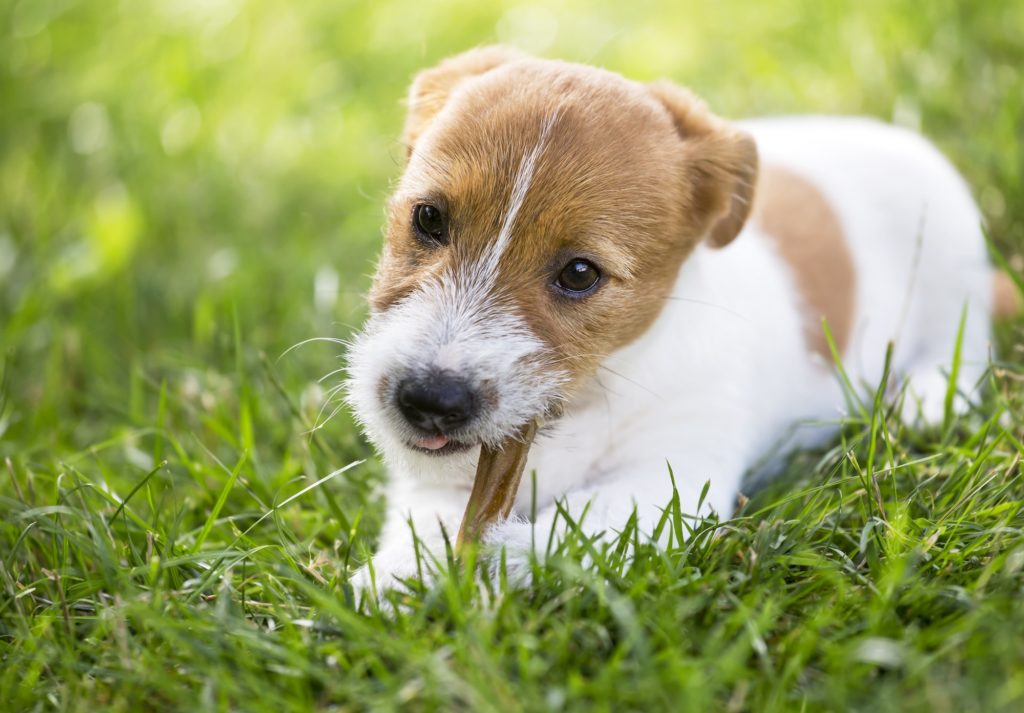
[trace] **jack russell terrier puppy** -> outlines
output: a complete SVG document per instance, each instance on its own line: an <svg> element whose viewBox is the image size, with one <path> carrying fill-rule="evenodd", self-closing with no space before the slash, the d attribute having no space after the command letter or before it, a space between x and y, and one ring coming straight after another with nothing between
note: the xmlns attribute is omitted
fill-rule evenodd
<svg viewBox="0 0 1024 713"><path fill-rule="evenodd" d="M417 573L413 531L429 554L444 562L445 538L460 530L481 453L530 444L523 428L542 423L524 466L536 474L536 522L529 522L533 487L513 484L505 511L480 527L484 547L505 548L510 568L526 563L533 540L546 543L562 500L590 534L615 533L636 509L641 530L650 533L672 495L671 466L684 511L695 514L704 483L710 483L704 507L729 516L745 473L769 454L820 442L835 430L820 424L841 417L846 400L822 320L852 382L869 393L881 380L888 342L894 342L893 370L908 383L905 416L941 421L961 313L966 312L957 389L969 396L986 368L992 312L1012 312L1015 292L988 262L980 215L962 178L933 146L916 134L868 119L811 117L725 122L688 91L664 81L645 85L593 67L533 58L508 48L487 47L452 57L414 79L403 137L409 160L389 205L388 234L370 295L371 317L349 353L349 403L389 469L387 517L377 555L352 580L357 588L385 588Z"/></svg>

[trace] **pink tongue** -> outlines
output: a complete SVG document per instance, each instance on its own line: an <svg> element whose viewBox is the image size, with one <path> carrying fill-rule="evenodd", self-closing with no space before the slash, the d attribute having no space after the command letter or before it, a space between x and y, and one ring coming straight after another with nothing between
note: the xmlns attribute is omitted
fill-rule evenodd
<svg viewBox="0 0 1024 713"><path fill-rule="evenodd" d="M416 446L430 450L437 450L445 446L449 441L448 437L441 435L437 435L418 439L416 442Z"/></svg>

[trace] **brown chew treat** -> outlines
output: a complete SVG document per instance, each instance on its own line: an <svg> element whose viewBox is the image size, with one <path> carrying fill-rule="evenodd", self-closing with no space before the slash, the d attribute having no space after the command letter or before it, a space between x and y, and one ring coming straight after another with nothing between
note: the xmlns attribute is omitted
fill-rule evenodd
<svg viewBox="0 0 1024 713"><path fill-rule="evenodd" d="M513 507L529 450L538 427L538 422L534 419L516 435L508 438L496 449L482 446L473 487L459 531L455 549L460 550L465 542L476 542L487 527L496 521L507 517Z"/></svg>

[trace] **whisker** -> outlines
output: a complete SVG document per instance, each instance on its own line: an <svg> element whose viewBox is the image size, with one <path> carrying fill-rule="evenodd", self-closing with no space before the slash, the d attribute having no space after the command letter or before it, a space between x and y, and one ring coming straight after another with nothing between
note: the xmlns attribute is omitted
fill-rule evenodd
<svg viewBox="0 0 1024 713"><path fill-rule="evenodd" d="M339 368L331 371L321 377L316 381L319 385L329 378L335 375L348 370L348 366L343 366Z"/></svg>
<svg viewBox="0 0 1024 713"><path fill-rule="evenodd" d="M578 354L566 355L557 359L551 359L545 362L547 365L555 365L566 361L575 360L592 357L596 357L600 358L607 355L605 355L594 353L580 353Z"/></svg>
<svg viewBox="0 0 1024 713"><path fill-rule="evenodd" d="M311 435L317 431L322 429L345 407L345 403L343 401L326 417L328 418L321 420L322 413L331 402L326 402L318 415L315 424L303 435Z"/></svg>
<svg viewBox="0 0 1024 713"><path fill-rule="evenodd" d="M599 363L598 368L603 370L628 382L652 395L660 398L660 394L638 382L607 366ZM552 365L571 360L592 357L602 358L607 355L592 353L580 353L576 354L567 355L559 359L555 359L547 362ZM607 391L607 387L599 383L601 388Z"/></svg>
<svg viewBox="0 0 1024 713"><path fill-rule="evenodd" d="M332 322L332 326L345 328L355 332L359 331L360 327L347 322L337 321ZM355 289L350 292L357 292Z"/></svg>
<svg viewBox="0 0 1024 713"><path fill-rule="evenodd" d="M328 390L324 395L325 402L329 401L340 392L344 390L348 384L347 382L343 382Z"/></svg>
<svg viewBox="0 0 1024 713"><path fill-rule="evenodd" d="M714 308L727 313L749 323L750 321L747 317L725 306L718 304L690 298L673 295L661 296L661 299L685 302Z"/></svg>
<svg viewBox="0 0 1024 713"><path fill-rule="evenodd" d="M599 365L599 368L604 370L622 379L656 397L661 399L662 395L632 379L604 365Z"/></svg>
<svg viewBox="0 0 1024 713"><path fill-rule="evenodd" d="M275 360L279 361L293 351L298 348L314 342L327 342L341 345L347 349L351 347L352 343L350 341L338 338L328 337L312 337L301 341L293 345L287 349Z"/></svg>

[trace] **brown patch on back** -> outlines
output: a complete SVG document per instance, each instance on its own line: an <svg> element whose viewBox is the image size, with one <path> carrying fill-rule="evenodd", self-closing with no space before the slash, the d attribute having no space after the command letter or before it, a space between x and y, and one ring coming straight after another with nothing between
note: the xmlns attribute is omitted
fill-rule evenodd
<svg viewBox="0 0 1024 713"><path fill-rule="evenodd" d="M855 293L856 277L852 257L845 240L840 222L824 196L806 179L786 169L776 166L765 166L762 170L753 212L755 223L776 242L780 255L790 266L809 318L804 332L808 348L831 361L831 355L820 320L826 318L839 352L845 354L855 314Z"/></svg>

